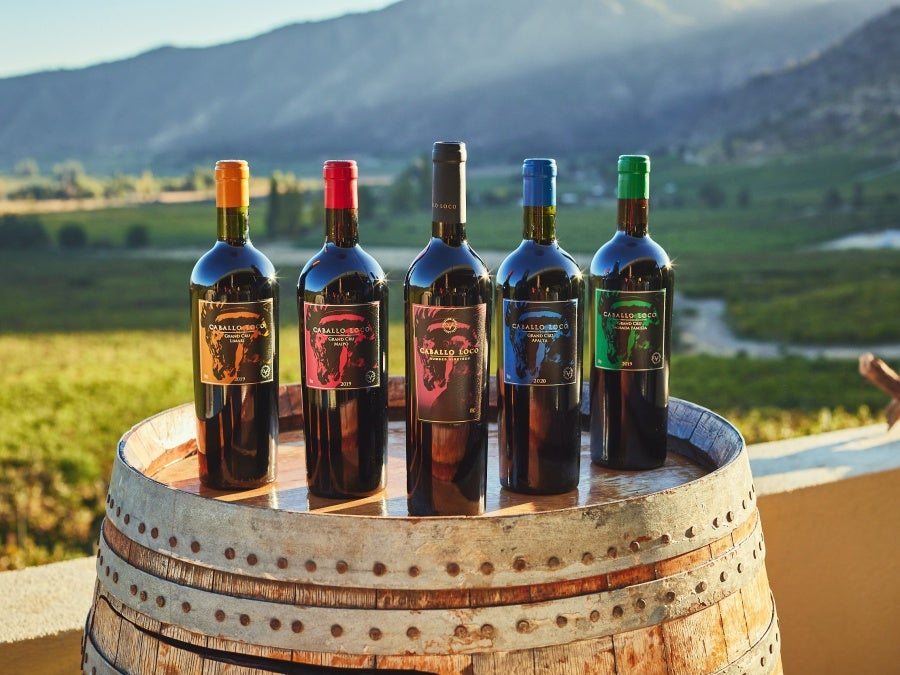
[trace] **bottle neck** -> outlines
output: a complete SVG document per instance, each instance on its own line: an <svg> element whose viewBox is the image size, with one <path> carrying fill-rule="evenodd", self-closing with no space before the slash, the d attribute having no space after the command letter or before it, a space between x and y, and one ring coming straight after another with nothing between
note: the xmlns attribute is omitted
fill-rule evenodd
<svg viewBox="0 0 900 675"><path fill-rule="evenodd" d="M642 237L648 235L648 214L649 200L645 198L637 199L623 199L619 198L618 204L617 229L633 237Z"/></svg>
<svg viewBox="0 0 900 675"><path fill-rule="evenodd" d="M548 245L556 239L556 206L523 206L523 239L530 240L543 245Z"/></svg>
<svg viewBox="0 0 900 675"><path fill-rule="evenodd" d="M432 206L432 236L440 238L446 243L452 245L459 245L466 240L466 189L465 166L463 162L437 162L433 163Z"/></svg>
<svg viewBox="0 0 900 675"><path fill-rule="evenodd" d="M352 247L358 244L358 208L325 208L325 234L326 242L342 247Z"/></svg>
<svg viewBox="0 0 900 675"><path fill-rule="evenodd" d="M249 239L249 206L242 206L240 207L217 207L217 240L224 241L232 245L242 245L247 243Z"/></svg>

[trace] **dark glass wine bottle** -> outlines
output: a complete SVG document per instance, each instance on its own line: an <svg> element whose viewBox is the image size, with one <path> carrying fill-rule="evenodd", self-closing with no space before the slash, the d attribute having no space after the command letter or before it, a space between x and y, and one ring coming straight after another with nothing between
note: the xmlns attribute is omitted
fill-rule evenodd
<svg viewBox="0 0 900 675"><path fill-rule="evenodd" d="M489 270L466 241L465 163L466 153L465 143L439 142L433 145L432 238L409 268L404 285L405 318L407 433L407 496L410 516L483 514L485 504L489 379L488 374L492 289Z"/></svg>
<svg viewBox="0 0 900 675"><path fill-rule="evenodd" d="M300 333L300 361L308 488L316 496L337 498L368 495L384 487L387 433L388 376L387 371L388 316L388 284L382 268L358 243L357 165L355 161L333 160L324 164L325 240L323 248L307 262L298 279L297 298Z"/></svg>
<svg viewBox="0 0 900 675"><path fill-rule="evenodd" d="M190 278L191 315L195 401L200 480L207 486L220 489L238 489L258 486L274 480L276 473L276 453L278 437L278 370L277 347L278 315L278 287L275 269L269 260L252 245L249 236L249 167L244 160L226 160L216 163L217 243L196 262Z"/></svg>
<svg viewBox="0 0 900 675"><path fill-rule="evenodd" d="M526 159L523 166L523 242L501 263L496 280L496 332L499 352L497 362L500 485L513 491L534 494L557 494L576 488L579 479L581 438L580 418L584 311L584 280L578 264L559 244L556 238L556 162L551 159Z"/></svg>
<svg viewBox="0 0 900 675"><path fill-rule="evenodd" d="M618 203L617 232L594 256L590 269L590 331L593 356L590 387L591 403L591 456L594 463L615 469L648 469L661 466L666 459L669 365L674 285L674 273L668 255L648 234L648 214L650 158L642 155L622 155L618 162Z"/></svg>

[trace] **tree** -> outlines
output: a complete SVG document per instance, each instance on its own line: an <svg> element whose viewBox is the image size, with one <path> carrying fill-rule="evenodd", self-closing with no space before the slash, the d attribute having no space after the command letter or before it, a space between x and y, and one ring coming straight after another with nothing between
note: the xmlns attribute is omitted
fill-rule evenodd
<svg viewBox="0 0 900 675"><path fill-rule="evenodd" d="M36 216L30 215L23 216L14 214L2 214L0 218L0 239L4 244L4 248L15 249L31 249L47 247L50 243L50 239L44 226Z"/></svg>
<svg viewBox="0 0 900 675"><path fill-rule="evenodd" d="M268 204L265 219L265 230L267 237L274 238L277 236L280 217L281 205L279 190L278 178L276 174L273 174L270 180L270 186L268 200Z"/></svg>
<svg viewBox="0 0 900 675"><path fill-rule="evenodd" d="M83 225L76 222L69 222L62 225L57 235L59 244L62 248L69 249L81 249L86 247L87 243L87 235Z"/></svg>
<svg viewBox="0 0 900 675"><path fill-rule="evenodd" d="M702 203L709 208L717 209L724 205L726 200L726 196L724 191L717 183L709 181L702 184L698 191L698 195Z"/></svg>
<svg viewBox="0 0 900 675"><path fill-rule="evenodd" d="M14 171L16 176L24 178L35 178L41 175L37 161L31 158L25 158L18 161L15 166Z"/></svg>
<svg viewBox="0 0 900 675"><path fill-rule="evenodd" d="M843 199L839 191L836 187L830 187L825 191L823 198L823 208L830 211L840 209L843 205Z"/></svg>
<svg viewBox="0 0 900 675"><path fill-rule="evenodd" d="M851 205L856 209L862 208L865 202L864 193L864 188L863 184L859 183L855 183L853 187L853 192L851 200Z"/></svg>
<svg viewBox="0 0 900 675"><path fill-rule="evenodd" d="M132 249L145 248L149 243L149 232L147 226L143 224L132 224L126 232L125 241L125 246Z"/></svg>

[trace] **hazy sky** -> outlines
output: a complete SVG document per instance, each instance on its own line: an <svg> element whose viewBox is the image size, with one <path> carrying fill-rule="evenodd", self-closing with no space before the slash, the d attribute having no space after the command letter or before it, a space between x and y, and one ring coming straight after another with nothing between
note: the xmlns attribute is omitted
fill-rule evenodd
<svg viewBox="0 0 900 675"><path fill-rule="evenodd" d="M165 44L180 46L205 46L253 36L292 22L324 19L352 12L366 11L394 4L395 0L142 0L4 0L0 6L0 77L58 68L75 68L128 57Z"/></svg>

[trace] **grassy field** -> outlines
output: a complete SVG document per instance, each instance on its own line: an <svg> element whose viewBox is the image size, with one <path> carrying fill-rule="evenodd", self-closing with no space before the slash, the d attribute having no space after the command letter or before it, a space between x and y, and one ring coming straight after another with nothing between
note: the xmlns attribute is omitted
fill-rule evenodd
<svg viewBox="0 0 900 675"><path fill-rule="evenodd" d="M0 250L0 351L5 365L0 400L0 570L89 554L95 544L114 448L121 434L140 419L191 399L191 371L187 313L187 282L193 262L154 257L153 249L208 246L215 232L212 205L203 203L49 214L40 218L52 236L69 221L84 224L90 247L79 251L50 250L29 252ZM900 341L900 251L819 252L814 245L845 234L900 226L898 172L887 170L889 163L827 157L816 162L780 162L760 167L699 168L662 161L654 165L654 186L676 201L663 199L651 209L651 231L676 260L676 288L692 296L726 298L730 322L743 336L786 342L863 345ZM672 362L672 394L711 408L731 419L752 443L877 421L886 398L857 374L856 363L789 358L766 361L676 353ZM519 186L515 175L470 181L469 237L476 249L510 250L520 239L520 211L515 205L485 206L477 191ZM559 236L585 267L594 251L614 231L614 207L604 202L560 207ZM428 213L388 214L383 197L378 208L360 218L363 244L423 246L430 232ZM282 270L281 381L294 382L300 375L293 291L298 269ZM392 270L390 371L402 375L402 270ZM132 224L147 225L151 252L123 250L124 231ZM579 180L561 180L560 193L590 194L591 186L610 177L586 172ZM863 184L863 203L823 206L824 190L836 185L848 201L856 183ZM722 187L726 201L715 209L697 196L712 174ZM320 246L322 234L317 230L297 239L297 246ZM264 222L266 205L264 199L253 208L253 223ZM737 204L741 189L752 195L748 207ZM255 238L264 251L268 242Z"/></svg>

